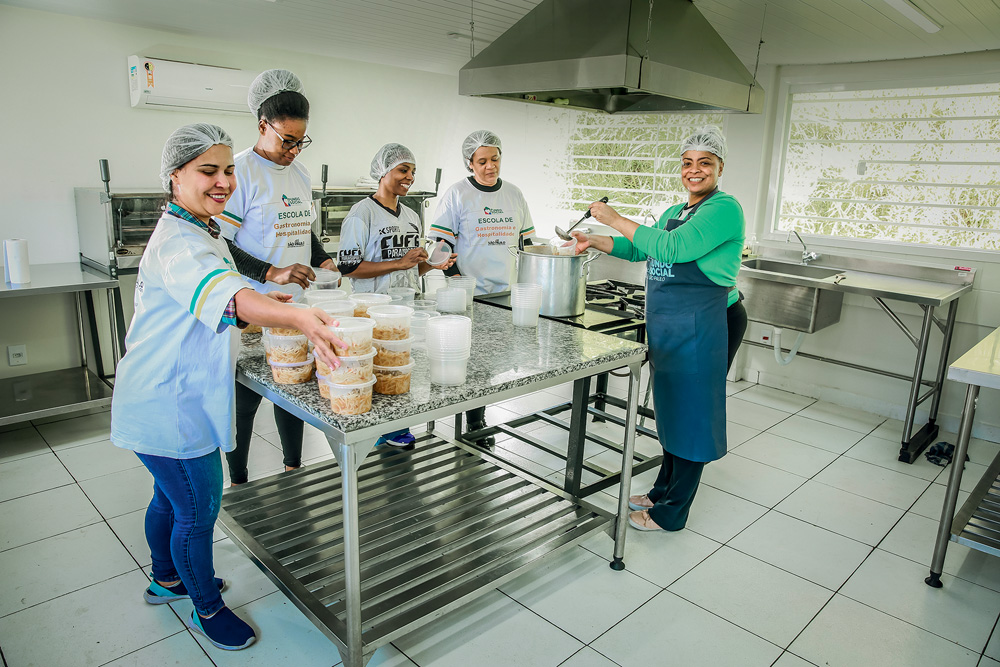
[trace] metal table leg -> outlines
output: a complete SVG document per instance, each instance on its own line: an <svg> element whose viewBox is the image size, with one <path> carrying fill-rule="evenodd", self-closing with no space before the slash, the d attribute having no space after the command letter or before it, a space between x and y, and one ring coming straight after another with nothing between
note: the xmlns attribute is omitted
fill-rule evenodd
<svg viewBox="0 0 1000 667"><path fill-rule="evenodd" d="M969 385L962 415L957 443L953 454L951 471L943 505L929 576L924 580L928 585L937 588L942 586L940 579L942 572L954 517L969 444L979 390L979 386Z"/></svg>
<svg viewBox="0 0 1000 667"><path fill-rule="evenodd" d="M343 440L338 441L328 435L328 440L336 456L341 472L342 485L344 558L346 624L346 635L343 640L347 647L347 654L343 656L343 666L348 667L364 667L366 659L362 636L361 599L361 570L358 495L358 468L372 446L359 444L352 446Z"/></svg>
<svg viewBox="0 0 1000 667"><path fill-rule="evenodd" d="M929 415L929 424L935 424L939 408L948 366L948 360L958 308L958 299L950 303L946 323L943 329L943 339L935 382L936 384Z"/></svg>
<svg viewBox="0 0 1000 667"><path fill-rule="evenodd" d="M588 400L590 392L590 377L575 380L573 387L573 400L571 412L565 475L564 490L575 498L579 498L582 484L583 465L586 440L586 425L588 413Z"/></svg>
<svg viewBox="0 0 1000 667"><path fill-rule="evenodd" d="M629 510L628 502L631 486L633 455L637 422L638 397L641 363L634 363L629 365L628 407L626 412L625 437L622 465L621 479L619 487L619 502L615 533L615 543L613 557L610 567L615 570L621 570L625 567L623 562L626 531L628 523L627 519Z"/></svg>
<svg viewBox="0 0 1000 667"><path fill-rule="evenodd" d="M603 373L597 376L595 392L598 396L594 403L594 407L602 411L606 411L606 401L604 400L609 391L609 373ZM602 418L595 415L593 421L596 423L606 421Z"/></svg>
<svg viewBox="0 0 1000 667"><path fill-rule="evenodd" d="M927 350L929 343L931 326L933 321L933 306L921 306L924 310L920 336L917 343L917 353L904 422L901 445L898 460L905 462L912 463L933 436L929 436L922 431L919 438L912 437L912 430L917 407L920 401L920 390Z"/></svg>

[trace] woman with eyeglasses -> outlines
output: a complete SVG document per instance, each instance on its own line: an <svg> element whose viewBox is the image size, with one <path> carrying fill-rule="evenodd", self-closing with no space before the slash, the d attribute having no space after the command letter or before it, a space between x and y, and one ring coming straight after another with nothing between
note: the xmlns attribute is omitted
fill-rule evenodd
<svg viewBox="0 0 1000 667"><path fill-rule="evenodd" d="M260 293L279 290L296 294L316 277L311 266L335 270L334 260L327 254L311 229L316 216L309 172L296 158L312 141L306 134L309 117L309 104L298 76L288 70L272 69L261 73L250 86L247 103L257 119L258 138L254 146L239 153L234 158L238 188L220 217L224 236L229 240L237 268ZM227 454L231 484L248 482L247 463L254 419L262 397L239 382L236 387L236 448ZM274 416L281 444L285 471L300 468L304 423L275 405Z"/></svg>

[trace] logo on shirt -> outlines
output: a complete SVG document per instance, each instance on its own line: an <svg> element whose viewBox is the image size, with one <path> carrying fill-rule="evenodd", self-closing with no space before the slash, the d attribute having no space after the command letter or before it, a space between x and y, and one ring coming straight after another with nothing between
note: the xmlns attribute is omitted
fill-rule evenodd
<svg viewBox="0 0 1000 667"><path fill-rule="evenodd" d="M483 211L486 216L499 214L503 214L503 210L499 208L484 207Z"/></svg>
<svg viewBox="0 0 1000 667"><path fill-rule="evenodd" d="M299 205L303 203L300 197L289 197L286 195L282 195L282 201L285 207L289 207L293 205Z"/></svg>
<svg viewBox="0 0 1000 667"><path fill-rule="evenodd" d="M289 240L286 247L291 248L305 247L305 241L300 238L293 240Z"/></svg>
<svg viewBox="0 0 1000 667"><path fill-rule="evenodd" d="M647 263L647 276L649 280L658 281L663 281L675 277L672 271L673 263L667 264L650 258Z"/></svg>

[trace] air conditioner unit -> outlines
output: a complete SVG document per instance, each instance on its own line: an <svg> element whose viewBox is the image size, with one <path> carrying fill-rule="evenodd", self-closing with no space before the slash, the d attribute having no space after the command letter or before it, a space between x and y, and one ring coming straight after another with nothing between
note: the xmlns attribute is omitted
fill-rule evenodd
<svg viewBox="0 0 1000 667"><path fill-rule="evenodd" d="M250 113L247 103L248 89L258 73L236 69L149 58L132 55L128 59L130 96L131 106L152 109L184 111L213 111L227 113Z"/></svg>

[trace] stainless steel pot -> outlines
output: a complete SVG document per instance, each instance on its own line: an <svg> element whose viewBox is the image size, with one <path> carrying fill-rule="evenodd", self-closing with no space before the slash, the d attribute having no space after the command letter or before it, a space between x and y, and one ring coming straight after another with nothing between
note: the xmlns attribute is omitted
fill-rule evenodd
<svg viewBox="0 0 1000 667"><path fill-rule="evenodd" d="M589 251L585 254L567 256L554 254L552 247L547 245L528 245L524 250L508 249L517 259L517 282L540 284L543 289L540 314L552 317L571 317L583 314L585 307L585 294L588 270L587 265L599 256L599 252Z"/></svg>

